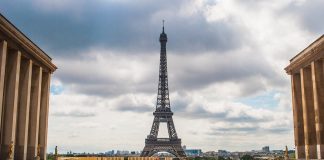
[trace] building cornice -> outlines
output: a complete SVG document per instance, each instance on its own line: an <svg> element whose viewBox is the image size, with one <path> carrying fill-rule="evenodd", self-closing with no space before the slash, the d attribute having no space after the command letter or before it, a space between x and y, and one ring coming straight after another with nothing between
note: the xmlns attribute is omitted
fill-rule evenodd
<svg viewBox="0 0 324 160"><path fill-rule="evenodd" d="M52 59L41 49L26 36L16 27L1 14L0 15L0 29L4 31L6 35L12 39L13 41L24 48L26 52L27 52L31 55L37 60L39 61L47 67L51 71L49 72L54 72L57 68L51 61Z"/></svg>
<svg viewBox="0 0 324 160"><path fill-rule="evenodd" d="M320 37L306 48L290 60L290 63L285 69L288 75L289 74L290 74L298 72L301 68L305 67L311 63L311 62L321 58L324 57L324 35L323 35Z"/></svg>

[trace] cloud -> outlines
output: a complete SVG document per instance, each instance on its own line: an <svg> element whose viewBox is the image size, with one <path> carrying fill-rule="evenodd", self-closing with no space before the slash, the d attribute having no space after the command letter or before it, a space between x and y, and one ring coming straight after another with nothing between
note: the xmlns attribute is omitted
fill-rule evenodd
<svg viewBox="0 0 324 160"><path fill-rule="evenodd" d="M147 97L143 98L143 96L127 95L126 96L118 98L117 102L115 104L115 110L121 112L129 112L142 113L153 112L155 107Z"/></svg>
<svg viewBox="0 0 324 160"><path fill-rule="evenodd" d="M234 123L223 121L221 121L217 123L212 127L211 128L209 133L208 131L208 134L213 135L213 134L217 135L224 134L234 134L238 135L249 134L257 135L262 134L279 134L277 135L289 133L292 131L290 127L292 126L292 122L285 116L281 115L284 113L275 113L277 114L284 119L279 120L274 116L270 119L267 121L256 121L252 123L242 121L238 121Z"/></svg>
<svg viewBox="0 0 324 160"><path fill-rule="evenodd" d="M319 35L323 34L324 30L322 26L324 25L324 23L321 18L322 17L324 16L324 12L321 8L324 4L324 2L320 0L316 0L312 1L292 1L288 6L283 9L281 13L287 14L298 19L299 22L301 26L305 29L309 31L318 36Z"/></svg>
<svg viewBox="0 0 324 160"><path fill-rule="evenodd" d="M93 122L83 122L75 124L76 127L83 128L95 128L100 127L100 124Z"/></svg>
<svg viewBox="0 0 324 160"><path fill-rule="evenodd" d="M95 113L91 113L85 112L78 110L72 110L74 111L66 112L56 112L52 113L53 116L60 117L92 117L96 116Z"/></svg>
<svg viewBox="0 0 324 160"><path fill-rule="evenodd" d="M233 133L231 134L235 133L238 134L251 133L255 133L259 128L255 126L240 126L236 127L226 127L214 128L213 131L214 132L208 133L212 135L219 134L226 134Z"/></svg>
<svg viewBox="0 0 324 160"><path fill-rule="evenodd" d="M73 57L81 51L90 48L94 46L136 53L142 52L155 51L158 47L158 36L161 31L161 23L162 19L166 19L166 30L169 36L170 48L182 54L191 53L195 53L203 51L227 51L242 45L242 37L238 39L237 35L244 33L235 26L235 23L231 24L223 22L214 22L210 23L206 20L203 10L207 7L204 3L188 16L187 13L196 6L192 5L186 5L187 1L182 0L176 3L170 1L151 3L145 0L138 1L136 4L131 2L125 3L113 1L102 1L98 0L86 5L85 1L55 1L55 2L35 0L24 5L24 9L15 6L16 10L6 10L6 8L1 7L7 14L14 15L25 15L24 17L18 16L12 16L11 20L28 35L51 54L50 55L57 57L64 56ZM17 2L13 1L5 1L6 5L12 6Z"/></svg>
<svg viewBox="0 0 324 160"><path fill-rule="evenodd" d="M219 112L214 112L206 110L203 106L190 106L195 109L179 112L178 111L178 115L183 116L189 119L207 119L213 121L217 121L222 120L220 121L235 122L249 122L253 123L263 121L270 121L269 117L266 116L262 117L256 116L249 113L249 109L253 109L251 108L245 108L245 110L242 110L238 112L234 111L234 108L238 110L238 106L234 107L228 106L224 107L224 108L220 106L213 106L211 107L216 107L225 109L223 111Z"/></svg>
<svg viewBox="0 0 324 160"><path fill-rule="evenodd" d="M150 112L152 111L152 107L148 106L118 106L117 109L119 111L129 111L141 113Z"/></svg>
<svg viewBox="0 0 324 160"><path fill-rule="evenodd" d="M89 3L85 0L55 1L56 2L35 0L29 1L6 0L0 2L0 11L30 38L50 55L59 69L54 73L51 90L51 114L49 122L49 145L62 144L63 150L73 149L83 151L103 151L109 149L142 149L145 137L151 127L152 117L151 112L155 110L158 79L159 52L160 48L158 40L162 19L166 20L165 28L169 38L167 43L169 84L171 105L178 133L185 144L206 150L214 150L226 148L233 150L257 149L264 145L270 145L274 148L281 148L283 143L293 146L290 80L283 69L291 58L322 34L321 8L323 1L287 0L278 1L256 0L228 0L206 1L201 0L159 1L140 0L134 1L97 0ZM67 138L76 134L79 138ZM84 124L84 119L88 120L89 124ZM71 124L66 128L66 120Z"/></svg>
<svg viewBox="0 0 324 160"><path fill-rule="evenodd" d="M99 96L118 96L130 92L146 93L151 94L156 92L158 80L159 55L158 52L154 55L145 53L133 55L127 55L122 53L101 49L94 49L86 51L79 57L75 59L67 59L61 58L56 60L58 65L65 69L63 70L58 70L55 74L57 78L61 80L62 83L67 84L65 89L70 89L80 93ZM269 85L277 88L289 83L289 82L277 73L268 69L272 67L264 59L257 57L248 59L244 58L247 52L240 53L236 52L231 54L221 55L206 53L200 53L199 55L187 56L175 54L169 54L168 62L170 91L180 91L195 90L209 87L216 84L219 88L225 83L233 83L239 90L241 96L247 96L262 91L266 90ZM229 63L223 59L230 59L239 63Z"/></svg>

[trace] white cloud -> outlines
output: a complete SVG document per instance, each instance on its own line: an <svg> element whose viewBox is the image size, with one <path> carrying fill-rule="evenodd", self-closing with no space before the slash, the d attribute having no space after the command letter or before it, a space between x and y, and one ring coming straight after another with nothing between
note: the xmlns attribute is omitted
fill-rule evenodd
<svg viewBox="0 0 324 160"><path fill-rule="evenodd" d="M141 51L124 45L135 45L144 46L149 41L157 42L158 34L146 36L140 31L146 31L151 29L145 25L160 24L161 19L167 18L168 25L167 32L169 37L168 50L168 63L171 106L175 113L174 119L178 135L188 147L202 148L204 151L221 149L236 150L243 150L258 149L265 145L269 145L275 149L281 149L287 144L292 148L293 144L291 104L289 78L283 70L291 58L315 39L318 33L315 33L304 24L304 10L297 8L306 5L311 8L311 3L304 0L285 0L279 1L253 0L241 1L237 0L193 1L181 1L171 5L166 2L160 2L156 5L147 1L142 1L142 8L128 1L117 2L132 5L125 7L129 12L117 13L122 16L120 21L113 21L117 27L117 31L122 32L126 29L141 33L134 36L119 37L115 35L116 40L110 40L105 47L91 46L85 49L80 45L81 51L72 52L67 57L59 55L54 60L59 67L53 78L52 89L56 89L51 96L51 105L49 127L49 150L53 150L53 146L58 145L64 151L69 150L83 152L105 151L111 149L122 149L141 150L144 144L144 140L150 129L153 118L152 113L155 107L158 78L159 47L153 53L149 50ZM98 12L83 11L84 1L57 1L53 2L34 0L35 5L43 8L45 12L64 12L69 9L76 13L78 18L85 13L99 17ZM244 103L241 99L250 99L271 93L271 100L276 106L265 107L259 102L252 105ZM86 38L100 37L93 32L89 33ZM147 14L151 14L134 24L134 20ZM122 49L114 47L116 41L121 43ZM106 32L112 34L109 29L104 27ZM99 29L90 27L84 30ZM116 27L108 23L110 28ZM176 48L182 46L182 51ZM139 12L144 8L145 12ZM129 26L128 21L132 22Z"/></svg>

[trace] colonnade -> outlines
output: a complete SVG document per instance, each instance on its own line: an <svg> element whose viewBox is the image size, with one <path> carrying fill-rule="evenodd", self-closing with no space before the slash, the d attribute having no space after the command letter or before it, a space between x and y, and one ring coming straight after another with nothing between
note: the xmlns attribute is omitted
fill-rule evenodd
<svg viewBox="0 0 324 160"><path fill-rule="evenodd" d="M4 159L31 160L38 156L42 159L46 159L47 134L50 84L50 80L51 72L27 53L18 49L15 49L9 45L6 40L1 40L0 45L0 126L1 130L0 135L0 159L6 160Z"/></svg>
<svg viewBox="0 0 324 160"><path fill-rule="evenodd" d="M294 128L296 151L296 159L324 159L324 62L323 57L312 61L306 65L302 67L297 71L291 74L293 106L294 122Z"/></svg>

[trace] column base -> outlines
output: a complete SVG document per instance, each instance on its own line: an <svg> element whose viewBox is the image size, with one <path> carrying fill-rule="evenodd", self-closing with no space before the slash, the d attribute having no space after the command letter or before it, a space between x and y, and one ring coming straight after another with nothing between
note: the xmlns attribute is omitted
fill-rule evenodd
<svg viewBox="0 0 324 160"><path fill-rule="evenodd" d="M300 159L305 159L306 158L305 151L305 146L296 146L295 154L296 158L297 159L302 160Z"/></svg>
<svg viewBox="0 0 324 160"><path fill-rule="evenodd" d="M16 145L15 148L15 159L26 159L27 155L27 150L24 149L26 148L22 145L18 145L20 146Z"/></svg>
<svg viewBox="0 0 324 160"><path fill-rule="evenodd" d="M13 160L13 158L9 158L9 147L11 146L3 144L1 147L0 159L3 160L1 159L8 160ZM13 157L14 155L11 156ZM11 153L13 154L15 153Z"/></svg>
<svg viewBox="0 0 324 160"><path fill-rule="evenodd" d="M306 153L306 159L317 159L317 146L315 145L306 145L306 151L305 149Z"/></svg>
<svg viewBox="0 0 324 160"><path fill-rule="evenodd" d="M42 146L40 148L40 158L41 160L45 160L46 158L46 148Z"/></svg>
<svg viewBox="0 0 324 160"><path fill-rule="evenodd" d="M28 160L32 160L36 157L34 156L37 156L36 151L36 147L32 146L28 146L27 149L27 158Z"/></svg>
<svg viewBox="0 0 324 160"><path fill-rule="evenodd" d="M324 159L324 144L318 144L317 147L317 153L318 159Z"/></svg>

